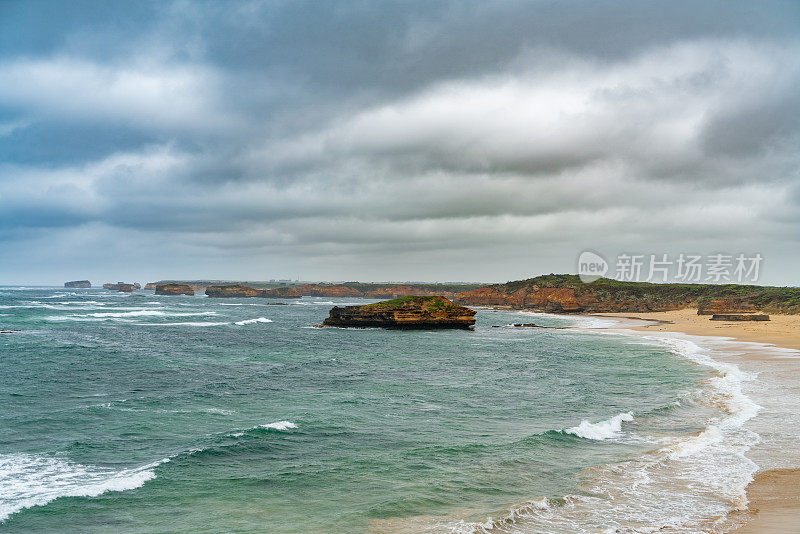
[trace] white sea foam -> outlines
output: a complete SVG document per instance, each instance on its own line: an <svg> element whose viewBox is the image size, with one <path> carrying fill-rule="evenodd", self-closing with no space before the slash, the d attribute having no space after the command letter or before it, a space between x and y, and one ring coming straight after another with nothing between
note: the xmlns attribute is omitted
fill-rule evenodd
<svg viewBox="0 0 800 534"><path fill-rule="evenodd" d="M157 310L152 310L147 309L143 310L140 310L124 312L101 312L74 316L79 317L112 318L137 317L151 316L158 317L177 317L200 316L207 316L216 315L216 312L211 311L203 312L168 312Z"/></svg>
<svg viewBox="0 0 800 534"><path fill-rule="evenodd" d="M136 326L192 326L196 327L219 326L228 325L232 323L226 322L165 322L163 323L135 323Z"/></svg>
<svg viewBox="0 0 800 534"><path fill-rule="evenodd" d="M281 431L285 431L291 429L296 429L297 425L290 421L283 420L277 422L261 425L258 427L260 428L277 430Z"/></svg>
<svg viewBox="0 0 800 534"><path fill-rule="evenodd" d="M285 420L256 426L247 430L263 429L267 429L281 431L286 431L297 428L297 425L290 421ZM232 437L241 437L245 435L246 431L237 431L230 434L228 434Z"/></svg>
<svg viewBox="0 0 800 534"><path fill-rule="evenodd" d="M115 471L116 470L78 464L57 458L24 454L0 455L0 522L6 520L9 516L26 508L43 505L60 497L94 497L110 491L124 491L139 487L156 476L153 468L170 460L165 459L140 467Z"/></svg>
<svg viewBox="0 0 800 534"><path fill-rule="evenodd" d="M235 322L236 325L242 326L250 324L261 323L269 323L273 322L272 320L264 317L259 317L257 318L249 319Z"/></svg>
<svg viewBox="0 0 800 534"><path fill-rule="evenodd" d="M64 316L49 316L44 318L53 321L96 321L100 320L123 321L139 317L182 317L205 316L213 316L218 314L212 311L200 312L171 312L159 310L137 308L130 311L100 312L85 314L72 314Z"/></svg>
<svg viewBox="0 0 800 534"><path fill-rule="evenodd" d="M761 408L743 392L742 385L755 379L754 375L742 372L737 365L718 360L710 350L681 335L645 336L629 331L605 331L610 334L635 336L669 348L675 354L712 370L714 375L703 381L691 404L719 409L719 415L709 419L704 411L686 413L694 424L705 422L705 427L696 435L657 439L651 435L649 441L662 443L659 448L619 464L601 465L585 469L581 476L583 495L565 495L561 504L547 507L531 506L523 503L502 511L498 517L476 522L438 520L414 531L421 532L447 531L460 533L531 532L577 533L602 532L651 532L667 529L672 532L693 533L702 530L700 526L710 517L724 518L730 510L746 508L747 502L745 489L758 467L745 454L761 438L745 426ZM598 423L585 422L564 431L599 441L597 447L603 447L602 442L620 434L632 414L624 413Z"/></svg>
<svg viewBox="0 0 800 534"><path fill-rule="evenodd" d="M634 417L632 412L626 412L613 416L612 418L595 423L591 423L587 420L583 420L578 426L570 428L564 430L565 433L572 434L582 438L600 441L613 438L619 438L622 434L622 423L633 421Z"/></svg>

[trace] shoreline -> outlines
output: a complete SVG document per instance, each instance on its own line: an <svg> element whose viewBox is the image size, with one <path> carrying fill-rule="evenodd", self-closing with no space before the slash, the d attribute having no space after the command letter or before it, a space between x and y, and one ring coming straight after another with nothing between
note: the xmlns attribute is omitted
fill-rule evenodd
<svg viewBox="0 0 800 534"><path fill-rule="evenodd" d="M800 373L800 362L791 362L792 357L784 355L790 351L800 350L800 316L772 315L770 321L761 323L728 322L710 322L707 316L697 316L695 308L665 312L589 314L588 317L600 317L647 321L646 325L627 325L621 327L645 333L653 332L676 333L728 341L740 345L744 350L736 356L743 362L756 363L761 366L770 366L777 363L785 364L789 362L795 373ZM760 467L747 487L746 492L749 503L746 510L732 511L726 519L722 532L744 534L793 532L800 523L800 456L794 456L792 466L773 469L764 469ZM721 532L713 526L709 525L709 532ZM749 349L745 344L760 344Z"/></svg>

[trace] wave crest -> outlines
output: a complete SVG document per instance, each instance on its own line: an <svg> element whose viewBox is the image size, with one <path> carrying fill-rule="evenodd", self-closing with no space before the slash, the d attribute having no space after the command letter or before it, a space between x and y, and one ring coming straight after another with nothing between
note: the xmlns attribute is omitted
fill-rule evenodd
<svg viewBox="0 0 800 534"><path fill-rule="evenodd" d="M625 412L614 416L612 418L594 423L584 420L577 426L569 428L564 430L565 433L572 434L582 438L600 441L613 438L620 437L622 430L622 423L633 421L634 417L632 412Z"/></svg>
<svg viewBox="0 0 800 534"><path fill-rule="evenodd" d="M259 317L257 318L249 319L235 322L236 325L242 326L250 324L261 323L269 323L273 322L272 320L264 317Z"/></svg>
<svg viewBox="0 0 800 534"><path fill-rule="evenodd" d="M42 457L22 453L0 456L0 523L13 514L30 507L40 506L61 497L95 497L109 491L124 491L137 488L156 476L152 468L171 460L166 459L136 468L117 471L103 468L72 463L68 461L51 457Z"/></svg>

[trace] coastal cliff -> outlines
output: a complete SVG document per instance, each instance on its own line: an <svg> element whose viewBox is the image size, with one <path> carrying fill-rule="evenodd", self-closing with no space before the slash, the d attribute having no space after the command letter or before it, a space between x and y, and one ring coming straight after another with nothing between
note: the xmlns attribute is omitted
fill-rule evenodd
<svg viewBox="0 0 800 534"><path fill-rule="evenodd" d="M205 289L205 293L208 297L215 298L247 298L263 296L263 290L259 290L248 286L240 285L219 285L215 286L210 286Z"/></svg>
<svg viewBox="0 0 800 534"><path fill-rule="evenodd" d="M364 293L354 288L342 285L330 285L308 284L298 287L297 289L303 296L330 297L354 297L359 298L364 296Z"/></svg>
<svg viewBox="0 0 800 534"><path fill-rule="evenodd" d="M651 312L677 310L689 307L697 307L710 314L734 311L763 311L788 314L800 313L800 288L790 288L727 284L659 284L639 282L623 282L602 278L589 284L582 283L577 275L561 275L551 274L524 280L486 286L474 290L458 293L453 300L459 304L483 306L505 306L518 309L530 309L552 313L586 313Z"/></svg>
<svg viewBox="0 0 800 534"><path fill-rule="evenodd" d="M457 293L466 289L480 288L480 284L427 284L421 283L399 284L385 284L349 282L342 284L307 284L296 288L303 296L352 298L390 299L405 296L442 296L452 299Z"/></svg>
<svg viewBox="0 0 800 534"><path fill-rule="evenodd" d="M288 298L293 299L302 297L302 295L297 289L290 287L280 287L273 289L266 289L261 291L261 297L274 298Z"/></svg>
<svg viewBox="0 0 800 534"><path fill-rule="evenodd" d="M475 311L458 305L441 296L406 296L397 299L359 306L334 307L330 311L330 316L323 321L322 326L345 327L377 327L403 329L467 329L475 324Z"/></svg>
<svg viewBox="0 0 800 534"><path fill-rule="evenodd" d="M73 281L65 282L64 285L65 288L91 288L92 286L90 281L86 280L81 280L79 281Z"/></svg>
<svg viewBox="0 0 800 534"><path fill-rule="evenodd" d="M193 289L189 285L183 284L166 284L162 285L157 285L155 288L155 295L194 295L195 293Z"/></svg>

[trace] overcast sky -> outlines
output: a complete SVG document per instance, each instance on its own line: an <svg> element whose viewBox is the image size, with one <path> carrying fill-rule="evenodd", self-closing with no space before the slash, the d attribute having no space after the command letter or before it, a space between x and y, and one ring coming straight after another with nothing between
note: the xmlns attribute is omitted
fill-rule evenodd
<svg viewBox="0 0 800 534"><path fill-rule="evenodd" d="M555 1L361 2L48 2L0 1L0 284L59 284L68 279L151 281L162 278L503 281L552 272L574 272L577 255L587 247L613 258L617 253L762 253L762 282L798 285L800 275L800 2Z"/></svg>

